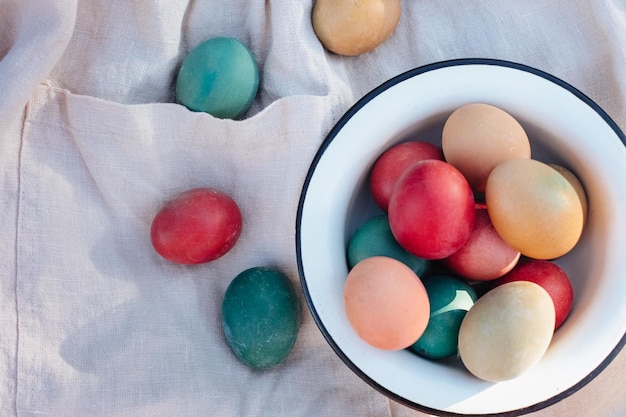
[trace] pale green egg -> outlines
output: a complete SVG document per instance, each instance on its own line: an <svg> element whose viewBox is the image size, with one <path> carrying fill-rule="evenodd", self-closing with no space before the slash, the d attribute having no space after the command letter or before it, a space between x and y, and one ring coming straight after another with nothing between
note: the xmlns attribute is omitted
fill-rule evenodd
<svg viewBox="0 0 626 417"><path fill-rule="evenodd" d="M179 103L194 111L205 112L219 118L235 119L243 115L250 107L258 91L259 79L259 72L257 63L253 54L244 44L233 38L219 37L207 40L192 49L183 60L176 82L176 98Z"/></svg>

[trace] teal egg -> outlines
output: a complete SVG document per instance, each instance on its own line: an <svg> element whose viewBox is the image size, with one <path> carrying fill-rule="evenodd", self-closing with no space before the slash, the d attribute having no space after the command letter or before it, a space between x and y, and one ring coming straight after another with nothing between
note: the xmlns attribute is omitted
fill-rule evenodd
<svg viewBox="0 0 626 417"><path fill-rule="evenodd" d="M264 369L278 365L289 355L296 341L300 325L300 305L294 289L288 278L281 272L271 268L255 267L242 272L231 281L224 295L221 311L221 322L226 341L237 358L250 367L257 369Z"/></svg>
<svg viewBox="0 0 626 417"><path fill-rule="evenodd" d="M184 59L180 68L176 82L176 98L179 103L194 111L205 112L219 118L230 119L236 119L245 113L251 105L257 93L259 82L259 71L254 55L244 44L234 38L216 37L205 41L191 50Z"/></svg>
<svg viewBox="0 0 626 417"><path fill-rule="evenodd" d="M472 287L462 279L447 275L433 275L423 281L430 303L430 318L426 329L422 335L409 349L421 356L430 359L440 359L456 355L458 351L458 336L461 323L467 312L474 304L478 298L476 293Z"/></svg>
<svg viewBox="0 0 626 417"><path fill-rule="evenodd" d="M363 259L375 256L384 256L393 258L403 263L413 270L421 278L430 265L429 261L413 255L403 249L395 239L392 233L387 215L379 215L368 220L359 227L348 242L347 255L348 262L350 269Z"/></svg>

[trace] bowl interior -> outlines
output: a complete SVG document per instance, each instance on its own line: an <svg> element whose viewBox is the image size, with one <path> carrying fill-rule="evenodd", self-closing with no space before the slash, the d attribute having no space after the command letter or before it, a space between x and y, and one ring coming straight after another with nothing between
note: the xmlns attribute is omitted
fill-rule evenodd
<svg viewBox="0 0 626 417"><path fill-rule="evenodd" d="M620 130L601 109L580 92L562 81L537 70L509 62L485 60L457 60L422 67L396 77L371 92L346 113L327 137L311 167L300 202L297 224L298 263L308 305L322 333L344 362L368 383L406 405L439 415L485 415L501 413L519 415L548 406L577 390L603 369L624 344L626 329L626 305L623 301L626 285L621 273L626 269L626 257L622 255L626 233L626 151ZM484 102L500 107L514 116L526 130L531 141L532 158L563 165L577 175L586 189L589 205L588 222L580 241L573 251L556 261L568 274L574 286L575 298L571 315L555 335L548 351L539 364L515 380L498 383L484 382L469 374L457 360L429 361L406 351L388 352L369 346L356 335L346 318L343 303L343 284L348 272L345 251L348 240L359 225L380 211L372 200L367 184L369 172L377 157L393 144L408 140L425 140L440 144L441 130L448 115L459 106L474 102Z"/></svg>

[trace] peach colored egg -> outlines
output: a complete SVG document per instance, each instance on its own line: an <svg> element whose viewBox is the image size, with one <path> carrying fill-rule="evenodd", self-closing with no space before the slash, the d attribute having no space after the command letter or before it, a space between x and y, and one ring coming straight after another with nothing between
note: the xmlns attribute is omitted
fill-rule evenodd
<svg viewBox="0 0 626 417"><path fill-rule="evenodd" d="M398 350L406 348L415 343L427 327L430 314L430 306L427 293L421 281L413 271L401 262L387 257L377 256L361 260L349 273L344 286L344 304L348 320L360 338L372 346L386 350Z"/></svg>
<svg viewBox="0 0 626 417"><path fill-rule="evenodd" d="M485 193L488 212L495 229L507 243L527 257L546 260L560 257L570 251L577 243L582 233L584 216L579 196L574 188L566 178L549 165L536 160L518 158L503 162L494 168L488 179Z"/></svg>
<svg viewBox="0 0 626 417"><path fill-rule="evenodd" d="M513 158L530 158L531 154L530 142L523 128L515 118L505 111L492 105L481 103L471 103L463 106L454 111L445 122L442 134L442 148L447 162L459 169L467 179L474 191L484 192L486 181L489 174L494 167L501 162Z"/></svg>
<svg viewBox="0 0 626 417"><path fill-rule="evenodd" d="M513 379L523 374L540 361L549 347L553 335L555 319L555 309L550 295L538 284L527 281L518 281L504 284L486 293L471 307L461 323L458 343L459 355L466 368L474 375L484 380L496 382Z"/></svg>
<svg viewBox="0 0 626 417"><path fill-rule="evenodd" d="M581 182L575 174L566 168L562 166L555 164L549 164L556 170L566 178L574 188L580 200L581 205L583 212L583 218L584 222L586 222L588 207L588 203L585 189Z"/></svg>

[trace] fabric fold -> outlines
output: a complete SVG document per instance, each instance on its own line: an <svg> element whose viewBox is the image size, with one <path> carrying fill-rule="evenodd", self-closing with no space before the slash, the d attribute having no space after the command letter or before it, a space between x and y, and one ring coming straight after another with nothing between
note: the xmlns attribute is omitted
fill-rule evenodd
<svg viewBox="0 0 626 417"><path fill-rule="evenodd" d="M311 20L313 0L220 1L0 0L0 303L0 415L8 417L137 417L150 416L223 417L308 416L415 417L427 415L400 405L360 380L329 347L307 310L298 277L295 253L295 219L301 188L314 155L330 129L353 103L388 79L413 68L447 59L476 57L507 59L530 65L560 77L594 99L624 130L626 121L623 38L626 31L624 7L619 0L587 2L543 1L426 2L402 1L402 17L394 34L374 52L347 58L326 51L316 37ZM219 306L227 285L240 272L252 266L271 266L282 270L299 290L303 313L302 328L292 355L278 368L259 373L244 366L230 353L220 330ZM159 257L149 243L150 222L161 204L181 191L198 186L211 186L230 194L240 206L245 221L239 242L226 256L207 265L178 266ZM222 120L175 105L174 88L179 64L190 49L213 36L233 36L248 45L257 58L261 74L259 92L249 112L240 120ZM626 414L625 387L618 383L626 370L626 352L622 352L595 380L565 400L530 416L594 415L620 417Z"/></svg>
<svg viewBox="0 0 626 417"><path fill-rule="evenodd" d="M5 0L0 5L0 89L2 96L0 103L0 126L8 123L19 116L34 90L39 83L44 82L65 51L73 32L76 18L76 0L54 0L42 2L37 0Z"/></svg>
<svg viewBox="0 0 626 417"><path fill-rule="evenodd" d="M109 416L148 415L158 403L162 408L158 415L180 414L180 397L186 398L183 415L252 415L283 402L285 409L275 409L274 416L307 415L311 404L294 402L293 387L303 392L315 392L326 375L324 393L330 390L344 393L327 399L316 407L322 415L333 415L336 410L352 408L359 414L380 414L388 404L366 384L345 387L341 379L353 379L316 330L311 317L305 313L301 335L291 357L278 368L260 374L237 361L225 343L220 325L219 312L223 294L230 281L240 272L255 265L279 268L294 282L305 310L295 262L295 219L298 198L308 167L320 141L344 108L337 96L293 96L278 100L262 112L244 121L221 120L171 104L124 105L41 85L31 100L22 143L17 253L19 333L17 408L20 417L43 413L48 416ZM177 193L198 186L210 186L229 193L239 205L245 222L238 244L223 258L195 267L176 265L159 257L150 245L149 230L152 218L162 204Z"/></svg>

